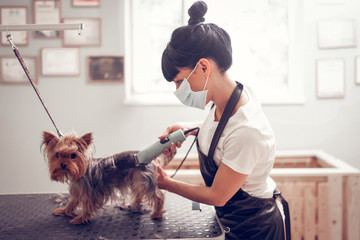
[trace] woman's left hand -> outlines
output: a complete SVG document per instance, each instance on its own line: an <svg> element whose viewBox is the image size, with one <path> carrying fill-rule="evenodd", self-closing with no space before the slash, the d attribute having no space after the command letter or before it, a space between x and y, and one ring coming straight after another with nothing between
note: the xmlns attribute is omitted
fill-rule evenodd
<svg viewBox="0 0 360 240"><path fill-rule="evenodd" d="M158 187L161 189L167 190L167 187L171 179L169 177L163 168L162 168L157 160L154 160L155 165L156 163L157 169L157 177Z"/></svg>

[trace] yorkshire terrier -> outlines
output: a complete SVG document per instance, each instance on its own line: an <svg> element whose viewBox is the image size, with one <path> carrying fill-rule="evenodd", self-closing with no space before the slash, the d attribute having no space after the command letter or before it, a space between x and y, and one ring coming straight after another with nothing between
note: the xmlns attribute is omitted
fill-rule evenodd
<svg viewBox="0 0 360 240"><path fill-rule="evenodd" d="M72 224L82 224L90 222L94 214L109 200L116 200L119 193L123 196L130 196L132 200L129 208L139 210L143 201L151 206L153 210L151 218L156 219L162 218L164 211L164 195L157 186L156 169L156 165L153 163L138 166L134 155L139 151L127 151L103 158L92 158L92 143L93 141L91 132L80 137L72 134L59 138L54 134L47 132L43 132L43 139L42 143L44 156L48 161L51 180L69 184L70 199L65 208L61 208L54 210L54 215L75 217L69 222ZM76 209L81 209L80 214L76 216ZM172 158L171 155L166 158Z"/></svg>

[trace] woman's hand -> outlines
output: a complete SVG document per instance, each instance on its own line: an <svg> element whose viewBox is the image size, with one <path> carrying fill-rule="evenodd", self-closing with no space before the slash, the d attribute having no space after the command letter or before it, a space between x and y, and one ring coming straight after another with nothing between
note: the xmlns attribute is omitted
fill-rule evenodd
<svg viewBox="0 0 360 240"><path fill-rule="evenodd" d="M154 160L155 163L157 167L157 177L158 187L161 189L167 190L169 184L171 180L163 168L162 168L157 160Z"/></svg>
<svg viewBox="0 0 360 240"><path fill-rule="evenodd" d="M167 127L166 131L158 138L160 139L179 129L185 130L184 129L184 123L175 123Z"/></svg>
<svg viewBox="0 0 360 240"><path fill-rule="evenodd" d="M182 129L182 131L184 127L182 123L177 123L170 125L166 130L159 138L160 139L161 139L165 137L175 131L179 129ZM181 147L181 142L176 143L176 144L173 142L170 144L170 149L164 149L164 152L163 152L165 156L169 156L171 154L175 154L176 152L176 146L179 148Z"/></svg>
<svg viewBox="0 0 360 240"><path fill-rule="evenodd" d="M193 128L200 127L201 123L199 122L177 122L179 123L175 123L169 126L163 134L159 137L160 139L179 129L182 129L185 133L185 131L190 129ZM195 130L191 132L186 135L196 135L196 134L198 130Z"/></svg>
<svg viewBox="0 0 360 240"><path fill-rule="evenodd" d="M179 129L181 129L184 131L185 131L192 128L198 127L201 125L198 123L182 123L178 122L180 123L175 123L169 126L166 130L159 138L160 139L161 139L175 131ZM170 149L164 149L164 152L165 156L169 156L171 154L175 154L176 152L176 147L179 148L181 147L181 142L175 143L172 142L170 145ZM187 134L187 135L192 134L192 135L196 135L197 130L195 130L192 132Z"/></svg>

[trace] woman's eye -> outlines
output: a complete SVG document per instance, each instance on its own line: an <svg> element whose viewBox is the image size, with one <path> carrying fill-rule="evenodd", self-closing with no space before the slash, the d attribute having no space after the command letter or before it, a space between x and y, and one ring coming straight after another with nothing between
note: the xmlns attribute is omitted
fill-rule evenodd
<svg viewBox="0 0 360 240"><path fill-rule="evenodd" d="M177 84L180 84L184 81L182 80L178 80L174 82Z"/></svg>
<svg viewBox="0 0 360 240"><path fill-rule="evenodd" d="M71 159L75 159L76 158L76 154L74 153L71 154Z"/></svg>
<svg viewBox="0 0 360 240"><path fill-rule="evenodd" d="M59 153L56 153L55 156L57 158L59 158Z"/></svg>

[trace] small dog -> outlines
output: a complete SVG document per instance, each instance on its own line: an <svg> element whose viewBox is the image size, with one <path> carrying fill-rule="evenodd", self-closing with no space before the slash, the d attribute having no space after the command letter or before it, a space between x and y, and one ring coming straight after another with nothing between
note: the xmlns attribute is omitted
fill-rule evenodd
<svg viewBox="0 0 360 240"><path fill-rule="evenodd" d="M136 160L134 156L138 151L129 151L123 152L104 158L92 158L92 134L88 133L79 138L74 133L60 138L53 134L48 132L43 132L43 139L42 144L44 156L48 161L48 165L51 177L51 180L69 184L70 199L65 208L59 208L54 211L54 215L65 216L65 215L74 217L70 222L72 224L82 224L90 222L94 213L102 207L107 201L116 199L118 192L123 196L130 195L132 198L131 209L139 210L143 201L148 203L152 206L153 210L151 217L155 219L162 218L164 211L164 195L157 186L156 171L156 165L152 163L142 166L136 166ZM75 217L77 207L81 208L81 213Z"/></svg>

